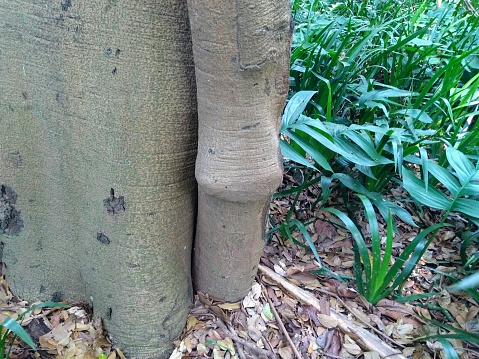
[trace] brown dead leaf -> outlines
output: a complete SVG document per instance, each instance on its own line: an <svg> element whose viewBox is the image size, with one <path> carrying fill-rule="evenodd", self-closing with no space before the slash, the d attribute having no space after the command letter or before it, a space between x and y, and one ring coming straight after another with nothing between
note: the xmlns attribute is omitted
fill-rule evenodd
<svg viewBox="0 0 479 359"><path fill-rule="evenodd" d="M341 344L341 339L339 330L336 329L331 332L331 339L328 346L325 349L325 353L328 354L335 356L338 356L341 350L342 345Z"/></svg>
<svg viewBox="0 0 479 359"><path fill-rule="evenodd" d="M333 328L337 327L338 323L339 323L338 320L324 314L317 314L317 316L322 326L326 327L327 328Z"/></svg>
<svg viewBox="0 0 479 359"><path fill-rule="evenodd" d="M219 307L223 309L231 311L240 309L241 306L239 302L235 302L237 303L226 303L218 304L218 308Z"/></svg>
<svg viewBox="0 0 479 359"><path fill-rule="evenodd" d="M229 314L228 314L222 309L218 306L214 305L209 308L218 318L220 318L222 321L229 322L230 318Z"/></svg>
<svg viewBox="0 0 479 359"><path fill-rule="evenodd" d="M187 332L191 331L195 326L198 322L198 320L193 315L189 314L187 318L186 329Z"/></svg>
<svg viewBox="0 0 479 359"><path fill-rule="evenodd" d="M278 353L282 359L293 359L293 355L292 350L290 347L282 347L278 349Z"/></svg>
<svg viewBox="0 0 479 359"><path fill-rule="evenodd" d="M217 343L221 345L228 350L231 354L231 355L235 355L235 350L233 342L231 338L230 337L226 337L226 338L222 340L218 340Z"/></svg>
<svg viewBox="0 0 479 359"><path fill-rule="evenodd" d="M335 226L328 221L322 220L317 220L314 224L314 229L315 231L321 239L333 239L338 233Z"/></svg>
<svg viewBox="0 0 479 359"><path fill-rule="evenodd" d="M313 322L315 326L320 326L321 324L319 320L318 319L318 311L314 306L310 305L302 305L301 309L302 313L305 317L309 319Z"/></svg>

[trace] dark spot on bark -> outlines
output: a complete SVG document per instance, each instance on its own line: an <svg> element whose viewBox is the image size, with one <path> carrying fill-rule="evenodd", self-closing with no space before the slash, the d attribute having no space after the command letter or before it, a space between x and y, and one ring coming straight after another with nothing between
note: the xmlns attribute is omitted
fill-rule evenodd
<svg viewBox="0 0 479 359"><path fill-rule="evenodd" d="M112 309L113 308L109 307L106 314L106 318L109 320L111 320L112 316Z"/></svg>
<svg viewBox="0 0 479 359"><path fill-rule="evenodd" d="M38 240L36 244L35 249L37 251L42 251L43 249L43 245L41 240Z"/></svg>
<svg viewBox="0 0 479 359"><path fill-rule="evenodd" d="M106 13L107 12L114 6L116 6L116 4L117 0L109 0L107 5L106 5L104 9Z"/></svg>
<svg viewBox="0 0 479 359"><path fill-rule="evenodd" d="M57 102L60 102L60 93L58 92L56 92L55 98Z"/></svg>
<svg viewBox="0 0 479 359"><path fill-rule="evenodd" d="M160 302L158 303L161 303L165 301L166 300L166 296L161 296L163 297L160 297L158 301Z"/></svg>
<svg viewBox="0 0 479 359"><path fill-rule="evenodd" d="M28 95L26 91L23 91L22 94L22 98L23 96L24 100L27 100L28 99Z"/></svg>
<svg viewBox="0 0 479 359"><path fill-rule="evenodd" d="M112 187L110 190L110 196L104 200L103 199L104 206L106 209L108 214L113 215L117 214L126 210L124 196L121 196L115 197L114 189Z"/></svg>
<svg viewBox="0 0 479 359"><path fill-rule="evenodd" d="M222 227L225 228L227 227L223 224Z"/></svg>
<svg viewBox="0 0 479 359"><path fill-rule="evenodd" d="M101 233L97 233L97 240L101 243L106 245L110 244L110 240L109 239L105 234Z"/></svg>
<svg viewBox="0 0 479 359"><path fill-rule="evenodd" d="M13 109L12 105L8 104L8 107L11 112L14 112L14 107Z"/></svg>
<svg viewBox="0 0 479 359"><path fill-rule="evenodd" d="M148 211L147 216L155 216L156 214L156 212L149 212Z"/></svg>
<svg viewBox="0 0 479 359"><path fill-rule="evenodd" d="M39 293L44 293L46 289L43 285L41 285L39 291L41 292Z"/></svg>
<svg viewBox="0 0 479 359"><path fill-rule="evenodd" d="M263 92L267 95L269 96L271 92L271 88L270 84L268 80L266 80L265 83L264 91Z"/></svg>
<svg viewBox="0 0 479 359"><path fill-rule="evenodd" d="M132 236L135 234L131 233L127 233L126 235L128 236Z"/></svg>
<svg viewBox="0 0 479 359"><path fill-rule="evenodd" d="M139 268L140 266L139 264L133 263L129 262L131 263L127 263L128 268L133 269Z"/></svg>
<svg viewBox="0 0 479 359"><path fill-rule="evenodd" d="M17 199L17 195L12 188L6 185L2 184L0 187L0 234L3 234L11 236L15 236L19 234L22 230L24 226L20 211L17 210L14 205Z"/></svg>
<svg viewBox="0 0 479 359"><path fill-rule="evenodd" d="M208 151L209 154L214 154L215 153L215 149L213 148L209 148Z"/></svg>
<svg viewBox="0 0 479 359"><path fill-rule="evenodd" d="M62 26L65 19L64 18L63 14L59 14L58 16L54 17L55 23L58 26Z"/></svg>
<svg viewBox="0 0 479 359"><path fill-rule="evenodd" d="M247 125L241 128L243 130L247 130L257 127L260 123L261 122L257 122L251 125Z"/></svg>
<svg viewBox="0 0 479 359"><path fill-rule="evenodd" d="M257 86L258 84L259 83L254 83L253 87L254 86Z"/></svg>
<svg viewBox="0 0 479 359"><path fill-rule="evenodd" d="M63 294L61 292L57 291L53 293L51 297L51 301L55 302L59 302L63 300Z"/></svg>
<svg viewBox="0 0 479 359"><path fill-rule="evenodd" d="M13 167L17 168L21 168L23 165L23 161L19 151L14 151L16 152L11 152L7 154L7 160Z"/></svg>
<svg viewBox="0 0 479 359"><path fill-rule="evenodd" d="M70 0L62 0L61 5L62 10L64 11L68 11L68 10L72 5L72 1Z"/></svg>
<svg viewBox="0 0 479 359"><path fill-rule="evenodd" d="M94 273L96 270L96 268L92 267L91 268L91 269Z"/></svg>
<svg viewBox="0 0 479 359"><path fill-rule="evenodd" d="M120 49L116 49L115 54L116 57L120 57L119 56L121 52L121 50Z"/></svg>
<svg viewBox="0 0 479 359"><path fill-rule="evenodd" d="M107 294L107 298L112 298L112 294Z"/></svg>
<svg viewBox="0 0 479 359"><path fill-rule="evenodd" d="M112 71L112 74L115 75L116 75L117 71L117 69L115 66Z"/></svg>
<svg viewBox="0 0 479 359"><path fill-rule="evenodd" d="M112 49L111 48L107 48L106 51L106 55L110 56L112 53Z"/></svg>
<svg viewBox="0 0 479 359"><path fill-rule="evenodd" d="M221 277L224 279L226 279L226 276L222 275Z"/></svg>

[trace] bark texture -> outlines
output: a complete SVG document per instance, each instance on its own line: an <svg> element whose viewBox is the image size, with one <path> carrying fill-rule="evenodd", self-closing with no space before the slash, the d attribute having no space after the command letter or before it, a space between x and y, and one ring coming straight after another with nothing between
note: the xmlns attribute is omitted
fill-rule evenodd
<svg viewBox="0 0 479 359"><path fill-rule="evenodd" d="M143 358L169 357L172 340L183 328L191 295L190 254L195 222L196 188L194 173L197 139L195 80L187 8L184 0L115 0L75 1L69 0L37 1L0 0L0 239L4 243L3 260L7 267L8 280L17 295L30 300L80 300L92 303L96 315L103 317L107 329L128 355Z"/></svg>
<svg viewBox="0 0 479 359"><path fill-rule="evenodd" d="M194 278L197 289L227 300L234 301L241 299L249 290L254 279L264 242L265 221L271 195L280 183L282 162L278 147L278 136L281 115L288 89L289 79L290 42L292 27L289 0L188 0L196 72L199 126L199 141L196 170L199 192L197 230L194 260Z"/></svg>

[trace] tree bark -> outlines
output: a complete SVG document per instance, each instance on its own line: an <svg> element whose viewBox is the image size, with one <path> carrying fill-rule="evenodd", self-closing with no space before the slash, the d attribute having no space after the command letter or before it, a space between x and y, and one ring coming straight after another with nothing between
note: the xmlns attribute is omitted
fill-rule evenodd
<svg viewBox="0 0 479 359"><path fill-rule="evenodd" d="M190 34L185 0L154 0L36 1L0 0L0 189L0 239L4 243L3 260L7 268L8 281L16 294L27 300L53 300L86 301L93 304L95 315L103 317L107 330L127 354L139 358L169 357L172 340L183 328L191 295L190 260L196 202L194 167L197 143L196 93Z"/></svg>
<svg viewBox="0 0 479 359"><path fill-rule="evenodd" d="M288 90L289 78L290 41L292 30L289 0L188 0L196 74L199 124L199 141L196 170L199 192L197 230L194 259L194 276L196 288L217 297L232 301L239 300L248 292L255 277L264 242L265 222L271 196L280 183L282 174L282 161L278 147L278 136L281 115Z"/></svg>

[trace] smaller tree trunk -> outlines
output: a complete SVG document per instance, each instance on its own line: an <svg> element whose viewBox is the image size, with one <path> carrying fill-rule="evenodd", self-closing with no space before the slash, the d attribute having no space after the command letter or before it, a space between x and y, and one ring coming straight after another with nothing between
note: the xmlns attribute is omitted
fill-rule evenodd
<svg viewBox="0 0 479 359"><path fill-rule="evenodd" d="M196 289L227 300L234 301L241 299L249 290L254 279L264 243L265 222L271 196L280 183L282 175L282 160L279 152L278 137L281 115L289 85L289 68L291 28L290 6L288 0L238 0L232 1L188 0L196 72L199 122L199 142L196 170L199 192L197 231L194 262Z"/></svg>

